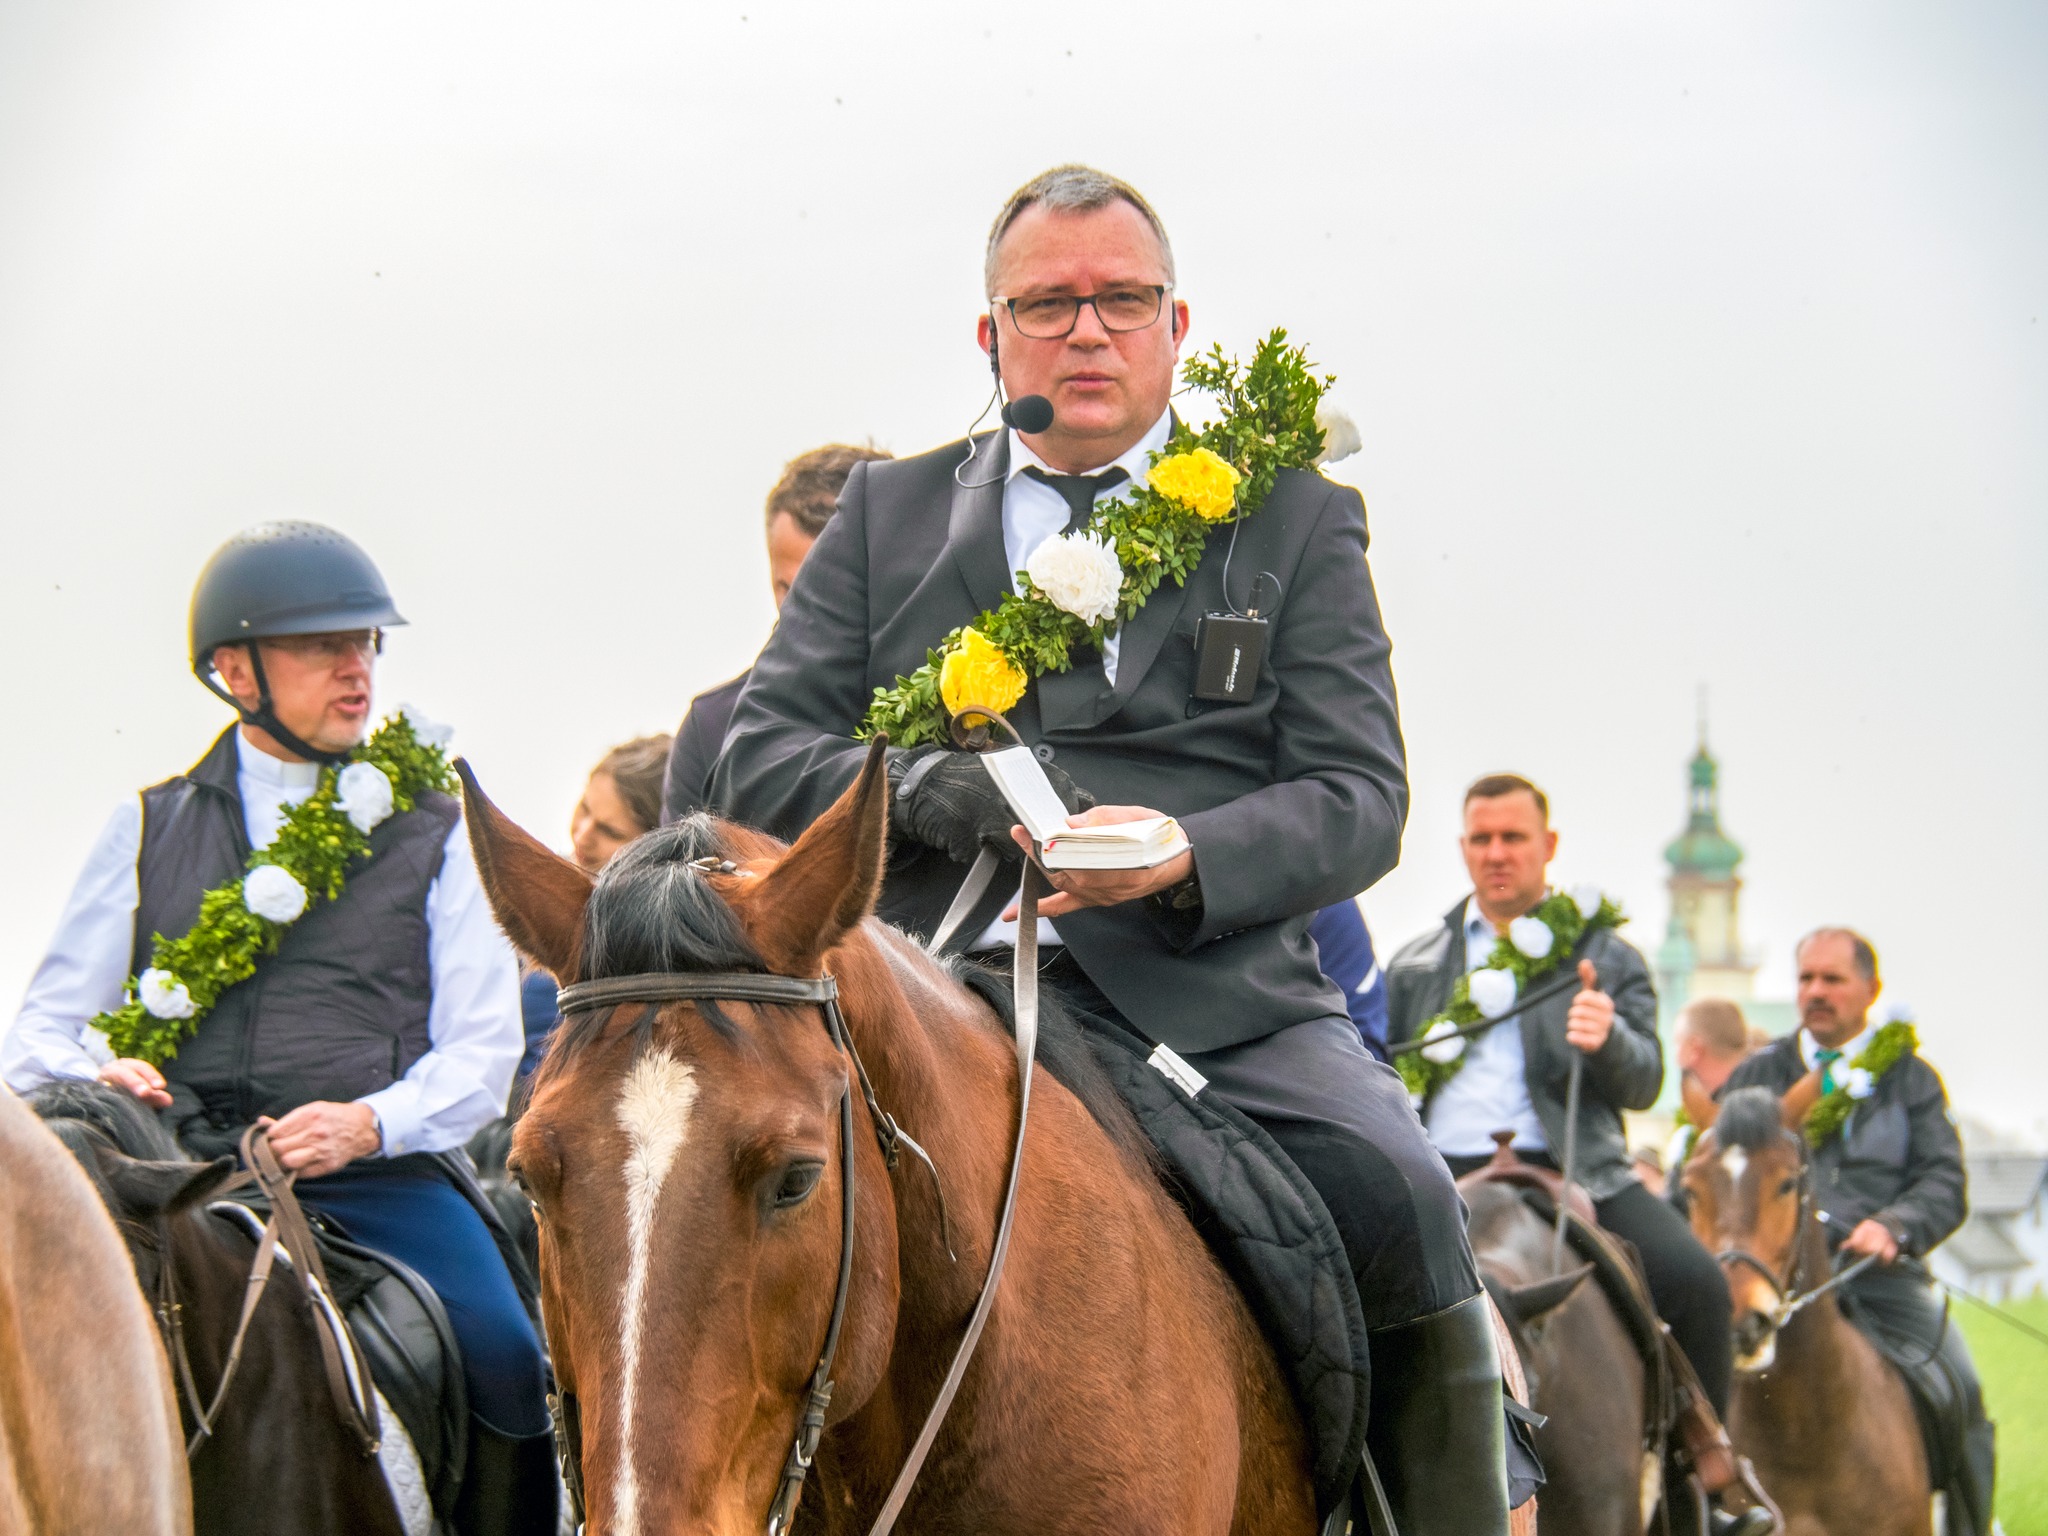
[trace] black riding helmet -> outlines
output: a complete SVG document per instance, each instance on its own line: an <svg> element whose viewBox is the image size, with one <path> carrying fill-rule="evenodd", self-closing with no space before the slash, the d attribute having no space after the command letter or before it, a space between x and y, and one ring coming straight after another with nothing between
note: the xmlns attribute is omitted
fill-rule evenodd
<svg viewBox="0 0 2048 1536"><path fill-rule="evenodd" d="M310 634L384 628L404 624L374 563L353 541L331 528L305 521L274 521L243 530L215 552L202 571L192 597L189 628L192 669L204 686L236 709L243 722L257 726L294 751L315 761L336 761L337 755L316 750L286 729L276 717L256 640ZM260 694L256 709L244 709L216 678L212 658L219 645L247 644Z"/></svg>

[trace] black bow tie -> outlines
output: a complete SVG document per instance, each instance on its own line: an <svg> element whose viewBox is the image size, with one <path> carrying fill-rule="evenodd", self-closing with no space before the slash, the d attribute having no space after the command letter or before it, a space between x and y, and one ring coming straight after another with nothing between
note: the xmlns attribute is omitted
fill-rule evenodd
<svg viewBox="0 0 2048 1536"><path fill-rule="evenodd" d="M1104 490L1130 479L1127 470L1120 466L1113 466L1094 475L1072 475L1049 472L1034 464L1023 467L1023 474L1051 488L1061 495L1070 507L1070 519L1064 531L1070 533L1078 531L1089 522L1097 496Z"/></svg>

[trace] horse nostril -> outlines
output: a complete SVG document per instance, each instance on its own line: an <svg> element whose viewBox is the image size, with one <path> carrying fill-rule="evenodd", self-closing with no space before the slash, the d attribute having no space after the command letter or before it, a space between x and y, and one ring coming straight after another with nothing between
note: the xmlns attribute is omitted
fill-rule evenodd
<svg viewBox="0 0 2048 1536"><path fill-rule="evenodd" d="M1769 1321L1761 1311L1750 1310L1743 1313L1736 1323L1733 1331L1737 1355L1751 1355L1761 1348L1771 1332Z"/></svg>

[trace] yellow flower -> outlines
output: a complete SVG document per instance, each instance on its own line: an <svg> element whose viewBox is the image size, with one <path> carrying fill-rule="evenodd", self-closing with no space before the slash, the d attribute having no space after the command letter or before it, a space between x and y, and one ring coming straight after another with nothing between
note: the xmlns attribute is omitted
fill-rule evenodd
<svg viewBox="0 0 2048 1536"><path fill-rule="evenodd" d="M945 655L940 670L940 692L947 710L957 716L969 704L978 704L1006 712L1021 698L1029 678L1001 649L972 627L962 630L958 646ZM982 718L977 712L967 723L973 724Z"/></svg>
<svg viewBox="0 0 2048 1536"><path fill-rule="evenodd" d="M1198 447L1192 451L1167 457L1152 467L1148 476L1151 489L1214 522L1228 517L1234 508L1236 487L1242 477L1232 465L1208 448Z"/></svg>

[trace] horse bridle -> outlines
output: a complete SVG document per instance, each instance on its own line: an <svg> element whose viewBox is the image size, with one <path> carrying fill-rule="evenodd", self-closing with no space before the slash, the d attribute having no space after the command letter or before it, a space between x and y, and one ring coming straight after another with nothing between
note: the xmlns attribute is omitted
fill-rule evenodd
<svg viewBox="0 0 2048 1536"><path fill-rule="evenodd" d="M359 1346L335 1306L318 1246L292 1188L297 1176L279 1165L264 1128L251 1125L239 1143L243 1169L214 1192L223 1193L253 1182L269 1203L272 1214L262 1227L243 1291L242 1306L212 1399L200 1393L192 1365L176 1280L172 1230L167 1215L154 1222L160 1254L156 1309L168 1356L195 1425L185 1449L189 1461L211 1437L244 1353L249 1331L281 1250L308 1297L331 1398L339 1417L365 1457L377 1454L382 1432L368 1368Z"/></svg>
<svg viewBox="0 0 2048 1536"><path fill-rule="evenodd" d="M1780 1299L1767 1320L1770 1333L1779 1331L1802 1310L1870 1266L1877 1256L1868 1254L1809 1290L1801 1291L1806 1222L1818 1217L1813 1208L1812 1164L1801 1147L1798 1198L1791 1256L1782 1275L1756 1254L1744 1248L1728 1248L1716 1253L1716 1263L1725 1269L1731 1266L1752 1269L1771 1285ZM1796 1141L1796 1133L1786 1130L1783 1136Z"/></svg>
<svg viewBox="0 0 2048 1536"><path fill-rule="evenodd" d="M750 972L646 973L579 982L560 990L556 1002L562 1015L632 1004L652 1005L674 1001L741 1001L820 1006L828 1036L853 1069L840 1097L841 1241L834 1296L829 1321L798 1424L766 1522L767 1536L786 1536L821 1439L834 1386L831 1372L849 1299L855 1236L855 1177L852 1094L857 1083L867 1107L888 1169L899 1166L899 1148L907 1148L925 1165L938 1192L941 1239L952 1253L942 1186L930 1157L879 1103L841 1012L835 977L805 978ZM1021 1169L1036 1037L1037 1003L1037 883L1028 873L1022 887L1016 977L1016 1047L1020 1068L1019 1119L1006 1192L980 1297L947 1375L869 1536L887 1536L931 1447L982 1333L1005 1261ZM557 1393L549 1397L564 1480L579 1526L584 1515L579 1416L573 1394ZM733 873L737 866L713 856L695 864L706 872Z"/></svg>

